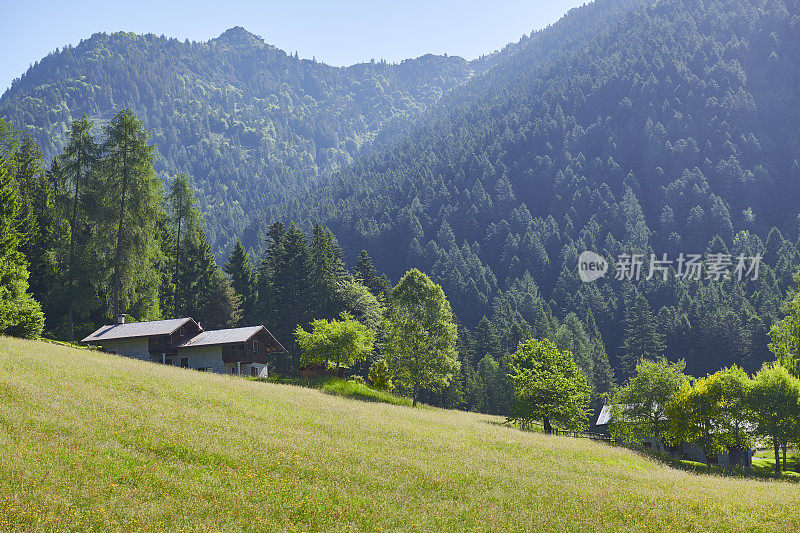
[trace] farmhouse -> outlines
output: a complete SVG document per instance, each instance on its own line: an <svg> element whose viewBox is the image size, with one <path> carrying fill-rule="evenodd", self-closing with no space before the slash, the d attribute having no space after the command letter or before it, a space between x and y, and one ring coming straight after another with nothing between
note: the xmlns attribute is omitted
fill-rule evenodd
<svg viewBox="0 0 800 533"><path fill-rule="evenodd" d="M85 343L100 346L104 351L138 359L199 370L238 375L267 376L269 355L286 350L263 325L247 327L205 331L201 324L189 317L165 320L133 323L125 323L123 316L115 324L103 326L81 341Z"/></svg>
<svg viewBox="0 0 800 533"><path fill-rule="evenodd" d="M741 449L729 449L712 459L712 463L721 466L737 466L752 467L752 456L756 453L754 449L747 450ZM682 443L676 446L668 446L662 441L662 448L674 456L683 459L699 462L706 462L705 455L702 449L698 445ZM611 405L604 405L595 424L598 430L608 433L613 417ZM639 442L643 447L651 449L657 446L653 435L642 434L638 438Z"/></svg>

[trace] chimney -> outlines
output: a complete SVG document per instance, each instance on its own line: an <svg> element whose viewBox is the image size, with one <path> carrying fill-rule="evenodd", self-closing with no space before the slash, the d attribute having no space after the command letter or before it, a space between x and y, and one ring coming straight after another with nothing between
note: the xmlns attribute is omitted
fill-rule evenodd
<svg viewBox="0 0 800 533"><path fill-rule="evenodd" d="M125 323L125 317L126 315L122 313L121 313L116 316L115 326L116 325L126 324Z"/></svg>

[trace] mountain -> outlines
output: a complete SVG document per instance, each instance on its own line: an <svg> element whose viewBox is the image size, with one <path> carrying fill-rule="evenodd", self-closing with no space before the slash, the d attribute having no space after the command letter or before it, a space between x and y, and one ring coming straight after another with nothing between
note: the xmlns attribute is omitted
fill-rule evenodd
<svg viewBox="0 0 800 533"><path fill-rule="evenodd" d="M672 359L687 357L687 368L699 375L733 362L753 368L769 357L766 332L776 316L800 259L797 248L800 183L800 63L800 20L797 1L719 0L700 2L665 0L652 4L597 2L570 13L557 24L535 35L484 73L441 98L430 118L396 145L367 154L276 217L325 221L352 254L365 247L393 279L413 264L425 270L442 284L461 319L471 327L485 314L504 332L516 325L528 333L548 332L547 321L575 313L589 330L595 321L617 368L624 368L629 326L637 320L631 305L641 293L652 309L642 310L665 336L656 340ZM624 252L661 255L731 253L764 256L758 280L645 280L635 283L607 279L595 284L581 284L576 271L578 253L594 249L612 261Z"/></svg>
<svg viewBox="0 0 800 533"><path fill-rule="evenodd" d="M101 34L48 56L33 67L0 99L0 114L34 136L48 157L58 152L67 123L85 112L101 124L115 109L130 105L150 128L159 151L158 170L163 173L187 172L201 189L209 237L220 256L236 235L257 251L270 221L322 222L335 232L350 263L363 248L394 281L412 265L427 271L444 288L462 324L489 340L475 343L475 363L488 353L498 359L527 336L556 338L561 349L570 349L588 372L608 354L619 376L627 373L641 345L672 359L686 358L689 372L698 375L735 363L752 370L771 357L767 349L769 327L777 318L800 259L798 236L800 181L800 7L797 0L597 0L495 53L473 61L430 55L393 65L380 62L336 68L287 54L238 27L206 43L189 43L151 35ZM625 253L668 255L675 270L680 254L705 254L707 270L715 254L736 264L737 256L762 258L759 272L746 279L657 277L637 280L614 280L615 260ZM581 283L576 268L580 252L596 251L610 262L611 273L595 283Z"/></svg>
<svg viewBox="0 0 800 533"><path fill-rule="evenodd" d="M346 166L384 131L386 142L437 101L446 92L474 74L468 62L460 58L428 55L394 64L375 62L339 68L284 53L238 26L209 41L200 43L132 33L96 34L80 43L57 50L33 65L0 99L0 116L34 138L47 159L60 152L69 123L85 114L101 126L115 111L128 106L144 121L159 152L155 169L164 176L185 171L202 193L209 239L218 251L227 249L231 240L262 213L266 206L292 199L327 172Z"/></svg>

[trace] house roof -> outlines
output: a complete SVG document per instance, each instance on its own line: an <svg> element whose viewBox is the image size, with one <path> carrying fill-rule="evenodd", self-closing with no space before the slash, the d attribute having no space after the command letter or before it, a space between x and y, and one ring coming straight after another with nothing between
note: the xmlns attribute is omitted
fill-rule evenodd
<svg viewBox="0 0 800 533"><path fill-rule="evenodd" d="M226 344L246 342L259 332L263 330L270 340L274 351L285 351L284 347L279 343L263 325L246 327L205 331L200 333L178 345L178 349L200 346Z"/></svg>
<svg viewBox="0 0 800 533"><path fill-rule="evenodd" d="M612 410L610 405L604 405L602 408L597 420L596 425L599 426L606 425L610 422L612 414Z"/></svg>
<svg viewBox="0 0 800 533"><path fill-rule="evenodd" d="M612 407L611 405L604 405L602 408L597 420L596 426L600 426L609 424L612 420L613 416ZM633 408L633 404L620 404L621 416L625 418L622 419L628 418L625 411ZM663 413L659 415L659 420L667 420ZM655 413L655 407L653 412Z"/></svg>
<svg viewBox="0 0 800 533"><path fill-rule="evenodd" d="M168 335L172 333L182 326L190 322L195 322L189 317L164 320L140 322L102 326L94 332L82 340L82 342L89 343L117 339L127 338L146 337L154 335Z"/></svg>

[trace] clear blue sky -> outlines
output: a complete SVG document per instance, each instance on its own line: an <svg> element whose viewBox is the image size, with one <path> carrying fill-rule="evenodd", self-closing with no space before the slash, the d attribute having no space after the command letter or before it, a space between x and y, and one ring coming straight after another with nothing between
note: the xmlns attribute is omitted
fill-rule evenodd
<svg viewBox="0 0 800 533"><path fill-rule="evenodd" d="M471 59L498 49L521 36L558 20L566 11L587 1L563 0L542 1L524 0L450 0L346 1L198 0L194 1L144 0L133 2L106 0L0 0L0 94L34 62L56 48L78 43L95 32L132 31L206 42L232 26L242 26L279 48L334 65L347 65L376 58L394 62L428 53L446 53Z"/></svg>

